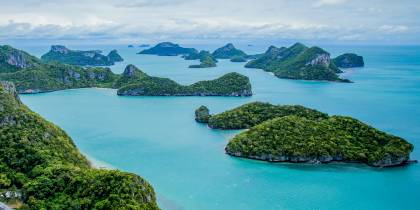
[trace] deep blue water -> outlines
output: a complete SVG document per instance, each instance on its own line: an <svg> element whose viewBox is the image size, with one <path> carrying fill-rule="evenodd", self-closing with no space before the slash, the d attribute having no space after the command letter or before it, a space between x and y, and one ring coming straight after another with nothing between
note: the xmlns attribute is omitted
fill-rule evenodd
<svg viewBox="0 0 420 210"><path fill-rule="evenodd" d="M154 187L158 195L160 206L164 209L208 210L219 209L233 210L240 209L370 209L420 209L420 164L415 164L399 168L379 169L353 164L307 165L303 164L275 164L234 158L224 154L224 146L237 131L226 131L212 130L194 121L194 110L200 105L207 105L214 114L253 101L264 101L279 104L300 104L332 114L349 115L390 133L401 136L415 145L411 158L420 160L420 47L398 46L322 46L334 55L349 51L365 56L366 67L347 71L343 76L356 82L350 84L285 80L277 78L261 70L242 68L243 64L221 60L217 68L201 69L187 69L194 61L186 61L177 57L163 57L134 54L141 49L122 46L69 46L78 49L103 49L107 52L116 47L127 61L112 67L114 72L121 73L128 62L134 64L150 75L168 77L186 85L202 79L213 79L233 70L250 77L255 95L248 98L204 97L119 97L113 89L88 89L68 90L36 95L21 95L22 101L32 109L61 127L68 132L82 152L92 159L114 168L136 173L147 179ZM19 46L39 56L48 50L49 46ZM263 52L268 46L242 47L247 52ZM213 49L218 46L197 46L202 49Z"/></svg>

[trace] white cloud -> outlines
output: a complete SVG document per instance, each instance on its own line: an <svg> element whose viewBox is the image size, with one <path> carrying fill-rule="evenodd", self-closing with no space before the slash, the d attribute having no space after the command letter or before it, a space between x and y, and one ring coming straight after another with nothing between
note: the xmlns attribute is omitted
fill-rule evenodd
<svg viewBox="0 0 420 210"><path fill-rule="evenodd" d="M317 0L319 1L315 2L314 6L317 7L332 5L336 5L341 4L346 2L348 0Z"/></svg>
<svg viewBox="0 0 420 210"><path fill-rule="evenodd" d="M377 0L316 0L302 0L298 1L286 0L261 0L257 2L253 0L214 0L210 2L206 0L125 0L116 2L112 0L75 0L71 1L61 0L3 0L0 9L0 39L62 39L66 38L77 39L108 39L127 40L144 38L155 39L218 39L235 39L244 38L267 39L306 39L339 40L347 41L356 40L377 40L396 39L392 34L399 33L404 35L397 38L420 42L418 35L420 26L420 7L415 5L415 0L400 0L404 2Z"/></svg>

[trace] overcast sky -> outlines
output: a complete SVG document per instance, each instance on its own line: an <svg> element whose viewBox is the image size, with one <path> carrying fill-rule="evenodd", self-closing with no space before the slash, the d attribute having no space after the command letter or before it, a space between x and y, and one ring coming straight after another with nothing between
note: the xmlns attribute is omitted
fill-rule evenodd
<svg viewBox="0 0 420 210"><path fill-rule="evenodd" d="M112 40L118 43L143 42L153 42L165 40L259 40L306 40L359 43L394 43L420 44L420 0L237 0L122 0L118 1L100 0L0 0L0 40L86 40L98 41L103 40Z"/></svg>

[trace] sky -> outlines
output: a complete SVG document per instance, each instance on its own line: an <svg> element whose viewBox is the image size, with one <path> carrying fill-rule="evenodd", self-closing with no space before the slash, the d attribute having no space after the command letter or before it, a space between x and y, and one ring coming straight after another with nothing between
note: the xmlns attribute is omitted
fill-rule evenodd
<svg viewBox="0 0 420 210"><path fill-rule="evenodd" d="M347 43L420 44L420 0L235 0L79 0L0 0L0 42L13 41L19 42L37 40L46 41L57 40L81 42L114 43L145 43L163 41L208 42L224 40L231 41L270 40L308 40L318 42Z"/></svg>

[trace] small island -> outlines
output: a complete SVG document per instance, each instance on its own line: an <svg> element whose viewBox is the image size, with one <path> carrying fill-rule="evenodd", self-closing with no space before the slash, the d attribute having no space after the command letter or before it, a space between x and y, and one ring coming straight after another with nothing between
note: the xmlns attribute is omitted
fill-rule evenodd
<svg viewBox="0 0 420 210"><path fill-rule="evenodd" d="M343 72L334 64L340 62L335 62L330 58L330 54L321 48L317 47L308 47L300 43L297 43L287 48L285 47L278 48L274 46L270 46L268 50L264 54L259 56L255 59L248 62L245 66L247 68L258 68L272 73L276 76L280 78L302 80L315 80L341 82L352 82L347 79L341 79L338 74ZM348 59L349 62L353 62L353 60Z"/></svg>
<svg viewBox="0 0 420 210"><path fill-rule="evenodd" d="M204 51L201 51L197 54L191 54L185 57L186 60L200 60L200 64L196 65L190 65L189 68L205 68L216 67L216 63L218 62L210 52L206 51L202 50Z"/></svg>
<svg viewBox="0 0 420 210"><path fill-rule="evenodd" d="M101 54L102 52L98 50L84 51L75 50L71 50L61 45L51 45L51 50L47 53L41 56L41 59L46 62L58 62L66 64L74 65L87 66L110 66L115 64L115 62L119 62L123 61L122 57L118 53L116 50L112 50L107 56Z"/></svg>
<svg viewBox="0 0 420 210"><path fill-rule="evenodd" d="M387 167L403 165L409 162L409 156L413 149L413 145L401 138L378 130L351 117L339 116L330 116L321 112L301 106L281 106L258 102L253 102L216 115L207 116L208 110L202 107L196 110L196 115L201 117L199 122L208 122L210 128L227 129L248 129L235 136L226 146L226 153L233 156L272 162L315 163L344 162L363 163L375 167Z"/></svg>
<svg viewBox="0 0 420 210"><path fill-rule="evenodd" d="M149 54L161 56L170 56L187 55L197 53L199 52L196 49L192 48L185 48L180 46L180 45L169 42L162 42L153 47L152 48L143 50L137 54Z"/></svg>
<svg viewBox="0 0 420 210"><path fill-rule="evenodd" d="M237 73L228 73L217 79L197 82L191 85L186 86L178 84L174 81L167 78L162 78L149 76L132 65L128 65L120 79L116 81L116 85L114 87L118 88L117 94L124 96L237 96L251 96L252 94L249 78ZM120 82L121 79L125 82Z"/></svg>
<svg viewBox="0 0 420 210"><path fill-rule="evenodd" d="M364 61L363 57L353 53L345 53L333 59L333 63L338 67L341 68L348 68L363 67L364 65Z"/></svg>
<svg viewBox="0 0 420 210"><path fill-rule="evenodd" d="M217 49L212 53L215 58L218 59L231 59L235 57L247 57L247 54L241 50L237 49L232 43L228 43L228 44L222 47Z"/></svg>
<svg viewBox="0 0 420 210"><path fill-rule="evenodd" d="M195 112L195 120L200 123L208 123L209 117L210 119L209 109L205 106L200 106Z"/></svg>
<svg viewBox="0 0 420 210"><path fill-rule="evenodd" d="M0 151L0 160L0 195L8 194L5 201L1 195L2 202L12 202L24 209L129 209L135 207L142 209L158 210L155 193L151 185L138 175L117 170L96 169L91 166L89 162L79 151L70 137L57 126L41 117L22 104L12 83L6 82L0 82Z"/></svg>

